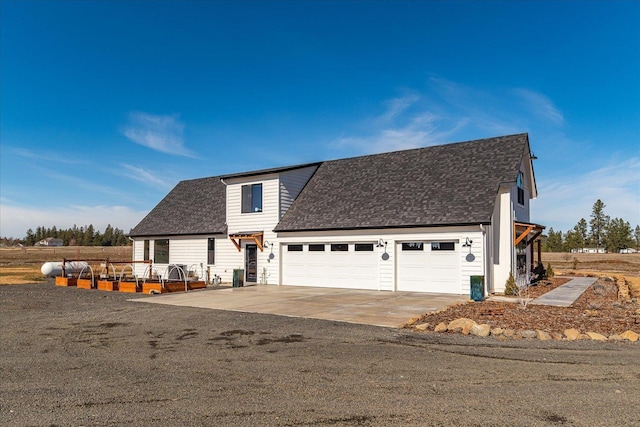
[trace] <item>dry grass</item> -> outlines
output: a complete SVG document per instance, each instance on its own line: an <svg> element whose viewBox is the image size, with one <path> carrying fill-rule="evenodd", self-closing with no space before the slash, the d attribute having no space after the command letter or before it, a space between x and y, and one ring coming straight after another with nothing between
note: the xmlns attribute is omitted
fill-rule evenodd
<svg viewBox="0 0 640 427"><path fill-rule="evenodd" d="M41 274L40 269L43 263L50 261L61 261L65 259L77 259L81 260L94 259L108 259L112 261L130 261L132 257L132 246L108 247L88 247L78 246L76 247L58 247L54 248L38 247L11 249L4 248L0 249L0 285L35 283L47 280Z"/></svg>
<svg viewBox="0 0 640 427"><path fill-rule="evenodd" d="M550 263L556 274L563 274L573 270L578 274L597 273L596 275L604 274L640 277L640 254L610 254L556 253L542 252L542 260L545 267Z"/></svg>

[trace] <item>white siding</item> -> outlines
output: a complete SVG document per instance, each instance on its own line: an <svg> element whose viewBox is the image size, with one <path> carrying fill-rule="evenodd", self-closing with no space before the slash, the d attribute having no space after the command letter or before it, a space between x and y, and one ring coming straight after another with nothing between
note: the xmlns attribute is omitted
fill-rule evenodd
<svg viewBox="0 0 640 427"><path fill-rule="evenodd" d="M284 251L288 243L301 243L306 245L310 243L350 243L349 249L353 251L353 243L386 241L386 251L384 247L374 249L375 257L377 261L377 283L366 288L392 291L397 290L398 270L399 266L397 262L397 247L399 242L416 241L430 242L435 241L457 241L455 252L459 260L458 265L454 273L456 277L452 280L457 284L451 289L451 293L460 294L470 294L470 275L484 275L486 258L484 254L484 236L478 226L450 227L415 229L350 231L346 232L335 231L321 232L280 233L278 237ZM322 266L308 266L314 268L329 279L331 274L326 272L329 261L328 257ZM472 257L467 258L470 249L462 247L468 237L473 242L471 249ZM425 292L433 291L426 286L421 290ZM294 285L297 283L286 283L279 284ZM383 258L385 251L387 256ZM326 286L332 286L329 282Z"/></svg>
<svg viewBox="0 0 640 427"><path fill-rule="evenodd" d="M285 214L306 184L317 169L318 168L315 166L288 171L281 173L279 178L280 200L280 210L279 219Z"/></svg>
<svg viewBox="0 0 640 427"><path fill-rule="evenodd" d="M493 273L492 288L494 292L503 292L510 272L513 271L515 262L513 240L513 228L514 212L511 189L507 188L501 187L497 196L492 223L493 237Z"/></svg>
<svg viewBox="0 0 640 427"><path fill-rule="evenodd" d="M264 232L264 241L276 244L276 235L272 232L279 220L279 181L277 173L257 177L235 178L227 181L227 222L229 234L248 232ZM273 247L274 259L268 259L272 247L265 247L263 252L258 251L258 257L257 261L259 278L258 283L262 283L260 279L264 277L267 284L277 284L279 279L278 254L278 249L277 244ZM241 191L242 185L261 183L263 192L262 199L262 212L241 213ZM223 261L229 263L231 272L227 271L226 274L232 274L233 268L244 268L246 244L252 244L252 241L244 240L242 244L242 251L238 252L231 242L235 254L225 253L228 258Z"/></svg>

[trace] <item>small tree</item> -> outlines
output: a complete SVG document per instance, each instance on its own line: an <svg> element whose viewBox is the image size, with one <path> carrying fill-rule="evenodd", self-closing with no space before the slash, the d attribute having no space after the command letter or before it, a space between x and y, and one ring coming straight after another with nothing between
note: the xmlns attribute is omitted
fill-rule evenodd
<svg viewBox="0 0 640 427"><path fill-rule="evenodd" d="M550 261L547 265L546 270L546 274L548 278L553 278L555 274L550 263Z"/></svg>
<svg viewBox="0 0 640 427"><path fill-rule="evenodd" d="M517 285L512 272L510 272L509 277L506 282L505 287L505 292L504 290L505 295L513 296L517 296L519 292L519 289Z"/></svg>

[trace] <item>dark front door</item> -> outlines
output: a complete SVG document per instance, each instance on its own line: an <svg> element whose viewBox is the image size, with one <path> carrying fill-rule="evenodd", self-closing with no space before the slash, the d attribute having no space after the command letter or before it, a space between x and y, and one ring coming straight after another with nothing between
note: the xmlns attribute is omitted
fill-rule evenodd
<svg viewBox="0 0 640 427"><path fill-rule="evenodd" d="M245 256L246 282L250 282L257 283L257 245L246 245L245 252Z"/></svg>

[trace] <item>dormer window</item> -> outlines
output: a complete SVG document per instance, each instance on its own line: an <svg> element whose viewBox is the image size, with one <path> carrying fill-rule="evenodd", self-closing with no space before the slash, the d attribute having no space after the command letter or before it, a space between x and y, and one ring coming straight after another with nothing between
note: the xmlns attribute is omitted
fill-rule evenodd
<svg viewBox="0 0 640 427"><path fill-rule="evenodd" d="M242 188L242 213L262 212L262 185L260 182L259 184L243 185Z"/></svg>
<svg viewBox="0 0 640 427"><path fill-rule="evenodd" d="M518 204L523 205L524 205L524 191L523 176L522 172L518 172L517 181L517 198Z"/></svg>

